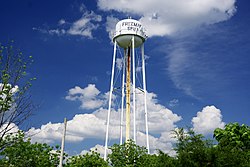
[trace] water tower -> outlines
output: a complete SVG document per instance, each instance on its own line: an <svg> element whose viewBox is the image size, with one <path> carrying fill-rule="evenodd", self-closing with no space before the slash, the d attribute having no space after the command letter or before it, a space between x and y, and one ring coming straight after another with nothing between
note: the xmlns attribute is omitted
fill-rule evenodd
<svg viewBox="0 0 250 167"><path fill-rule="evenodd" d="M140 89L144 96L144 103L145 125L146 141L146 145L149 154L148 124L147 121L147 104L146 100L147 98L146 83L145 64L144 47L144 43L147 37L145 33L145 29L139 21L130 18L119 21L116 25L116 30L113 39L114 45L112 66L109 100L108 108L107 125L106 130L105 149L104 158L106 161L107 155L107 151L109 135L109 131L110 117L112 98L114 91L114 73L116 66L116 62L117 48L120 49L120 48L124 50L123 59L122 57L123 63L122 81L121 90L121 111L120 140L120 144L122 144L123 124L122 126L123 118L123 108L127 109L125 113L126 123L126 141L132 139L130 135L131 131L131 114L133 114L133 139L136 143L136 91L136 64L135 51L140 49L141 67L143 88ZM126 106L123 105L125 101ZM130 77L132 72L132 78Z"/></svg>

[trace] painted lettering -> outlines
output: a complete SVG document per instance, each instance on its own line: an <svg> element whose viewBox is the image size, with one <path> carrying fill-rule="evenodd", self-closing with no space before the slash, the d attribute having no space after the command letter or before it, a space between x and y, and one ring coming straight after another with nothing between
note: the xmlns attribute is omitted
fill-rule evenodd
<svg viewBox="0 0 250 167"><path fill-rule="evenodd" d="M139 23L133 22L122 22L122 26L129 27L135 27L140 28L143 26Z"/></svg>

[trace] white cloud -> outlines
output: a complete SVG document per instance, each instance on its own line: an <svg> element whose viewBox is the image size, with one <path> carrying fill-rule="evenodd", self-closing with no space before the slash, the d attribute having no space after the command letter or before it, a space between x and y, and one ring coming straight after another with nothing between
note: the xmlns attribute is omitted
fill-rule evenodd
<svg viewBox="0 0 250 167"><path fill-rule="evenodd" d="M40 129L31 128L26 134L27 136L31 136L32 142L40 142L44 143L44 142L48 143L52 143L57 140L60 140L62 138L63 130L63 123L53 123L53 125L50 121L48 124L42 125ZM70 138L69 135L68 137Z"/></svg>
<svg viewBox="0 0 250 167"><path fill-rule="evenodd" d="M99 8L105 11L109 11L114 10L120 12L135 14L141 16L140 20L145 27L148 31L148 36L161 36L170 35L176 32L203 25L207 25L217 23L229 19L235 13L236 9L235 4L235 0L201 0L203 1L197 0L190 1L182 0L174 0L176 1L168 0L125 0L98 0L98 4Z"/></svg>
<svg viewBox="0 0 250 167"><path fill-rule="evenodd" d="M182 118L164 106L158 103L156 94L152 93L148 93L147 99L148 111L149 140L151 153L155 153L156 149L160 149L169 154L174 156L173 144L177 141L173 136L172 130L176 129L176 123L182 119ZM98 139L104 140L106 129L107 109L103 108L105 104L89 114L78 114L73 117L73 119L68 121L67 128L66 141L71 142L80 142L86 139ZM192 119L193 128L197 133L208 134L218 127L222 128L225 124L222 120L221 111L213 106L206 106L202 111L197 113L197 116ZM30 134L32 138L32 142L38 141L51 143L61 140L63 129L63 123L49 123L37 129L33 128L29 130L28 134ZM143 98L143 94L137 90L136 97L137 124L136 128L137 132L137 145L146 146L145 125ZM89 84L86 88L77 87L70 89L68 98L72 98L72 100L82 97L94 98L102 93L93 85ZM112 108L110 115L109 140L118 140L120 136L120 108L118 112ZM97 145L96 147L101 154L103 154L103 146ZM131 131L133 130L133 114L131 114ZM124 126L123 135L125 139L125 128ZM125 125L125 120L123 120L123 125ZM131 132L131 138L134 134ZM106 92L105 96L107 96Z"/></svg>
<svg viewBox="0 0 250 167"><path fill-rule="evenodd" d="M89 151L85 150L84 150L79 154L85 155L83 154L90 153L90 151L95 151L95 152L100 153L100 156L103 157L104 157L105 147L102 145L96 144L98 145L96 145L93 147L89 149L91 150ZM108 148L107 153L110 154L111 152L110 148L109 150Z"/></svg>
<svg viewBox="0 0 250 167"><path fill-rule="evenodd" d="M81 2L79 9L80 12L83 12L87 10L86 6L82 3Z"/></svg>
<svg viewBox="0 0 250 167"><path fill-rule="evenodd" d="M177 99L172 99L171 101L170 99L169 105L170 107L174 107L179 105L179 100Z"/></svg>
<svg viewBox="0 0 250 167"><path fill-rule="evenodd" d="M58 24L61 25L65 24L67 22L63 19L62 19L58 21Z"/></svg>
<svg viewBox="0 0 250 167"><path fill-rule="evenodd" d="M149 131L154 134L155 133L159 133L167 131L170 131L175 128L175 123L181 120L182 118L176 114L175 114L170 110L164 106L160 104L158 104L157 95L153 93L147 93L147 99L148 117ZM144 131L145 130L141 127L144 127L144 111L143 94L139 93L139 90L137 93L137 104L136 104L138 115L138 120L139 118L138 125L143 129L140 129Z"/></svg>
<svg viewBox="0 0 250 167"><path fill-rule="evenodd" d="M112 41L115 31L115 29L116 23L120 20L112 16L107 16L106 21L106 30L109 34L109 37Z"/></svg>
<svg viewBox="0 0 250 167"><path fill-rule="evenodd" d="M86 88L82 88L78 86L76 86L73 88L69 90L68 94L65 98L68 100L75 101L79 101L81 102L81 106L79 106L83 109L95 109L100 107L104 105L106 101L105 96L106 95L100 95L100 91L96 88L94 84L89 84Z"/></svg>
<svg viewBox="0 0 250 167"><path fill-rule="evenodd" d="M123 59L121 58L117 58L116 61L116 67L120 70L122 70L123 64Z"/></svg>
<svg viewBox="0 0 250 167"><path fill-rule="evenodd" d="M160 137L158 138L151 135L149 135L149 143L150 153L152 154L156 154L158 149L159 149L164 152L167 153L172 156L173 154L174 156L175 152L173 149L173 143L177 142L172 138L170 137L172 136L170 131L169 131L167 132L162 133ZM141 146L146 146L146 137L145 133L139 132L137 134L137 144ZM164 139L164 140L161 139L165 138ZM169 135L166 135L167 134Z"/></svg>
<svg viewBox="0 0 250 167"><path fill-rule="evenodd" d="M66 140L72 142L78 142L82 141L87 138L90 138L103 139L105 135L106 127L106 118L107 110L100 108L100 109L91 114L78 114L73 117L73 119L68 121L67 124ZM46 124L41 126L41 128L35 129L36 128L31 128L27 133L28 136L31 136L32 140L32 142L41 142L52 143L56 141L60 141L62 137L63 129L63 123L50 123L50 122ZM119 115L116 111L112 111L113 119L110 128L110 135L114 138L118 138L120 132L113 129L119 129Z"/></svg>
<svg viewBox="0 0 250 167"><path fill-rule="evenodd" d="M96 22L100 22L102 19L102 17L101 16L96 14L92 11L90 12L85 12L79 20L75 21L67 31L67 34L74 35L78 35L90 38L93 38L92 31L97 29L99 26L100 25Z"/></svg>
<svg viewBox="0 0 250 167"><path fill-rule="evenodd" d="M158 103L157 96L153 93L148 93L147 99L148 109L148 119L150 146L152 153L155 149L160 148L165 151L172 152L172 147L173 139L167 136L171 131L176 128L176 123L181 120L181 117L171 111L164 106ZM67 131L66 140L72 142L78 142L91 138L104 140L106 129L107 109L102 108L106 106L103 102L102 105L92 113L88 114L81 114L75 115L73 119L68 121L67 127ZM44 125L37 129L34 128L30 129L29 133L32 137L32 141L45 141L51 143L57 140L57 141L61 139L63 130L63 123L49 123ZM94 85L90 84L85 88L81 88L77 86L69 90L67 98L69 100L81 100L85 99L84 101L88 100L95 101L101 96L105 96L104 100L109 94L102 94ZM145 136L145 124L143 96L141 93L137 92L136 110L137 112L137 135L138 144L145 146L146 137ZM118 112L112 108L110 115L109 140L118 140L120 136L120 109L118 109ZM131 114L131 131L133 130L133 114ZM159 139L153 136L157 134L161 137ZM123 125L125 125L125 120L123 120ZM125 135L125 127L123 132ZM133 133L131 132L131 137Z"/></svg>
<svg viewBox="0 0 250 167"><path fill-rule="evenodd" d="M189 83L188 80L184 80L188 77L183 77L186 76L194 74L193 68L195 68L193 65L194 61L192 61L193 55L193 54L186 50L184 46L180 46L177 44L171 47L173 47L173 49L168 55L169 60L167 69L170 77L173 82L178 89L183 90L186 94L196 98L199 99L194 93L193 90L192 84Z"/></svg>
<svg viewBox="0 0 250 167"><path fill-rule="evenodd" d="M55 35L60 36L68 34L67 33L65 29L55 28L57 29L46 29L34 27L33 26L32 30L37 31L44 34Z"/></svg>
<svg viewBox="0 0 250 167"><path fill-rule="evenodd" d="M197 116L192 119L192 121L193 127L195 132L200 133L206 135L204 134L209 134L213 133L214 129L217 128L223 128L225 124L222 120L222 116L221 111L214 106L207 106L203 108L202 111L198 112L197 111Z"/></svg>
<svg viewBox="0 0 250 167"><path fill-rule="evenodd" d="M64 35L69 35L85 37L91 39L93 38L93 31L97 29L100 25L99 24L102 20L102 19L101 15L99 15L92 11L88 11L84 9L83 8L82 4L80 7L81 13L84 10L84 13L83 13L81 18L73 22L66 22L65 19L62 19L58 21L58 27L54 29L48 29L33 27L32 29L39 32L46 34L61 36Z"/></svg>

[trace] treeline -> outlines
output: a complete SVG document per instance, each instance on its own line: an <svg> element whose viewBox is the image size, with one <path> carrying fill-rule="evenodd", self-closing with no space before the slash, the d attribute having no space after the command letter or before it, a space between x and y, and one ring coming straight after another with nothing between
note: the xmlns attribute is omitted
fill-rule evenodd
<svg viewBox="0 0 250 167"><path fill-rule="evenodd" d="M175 146L176 156L172 157L163 152L159 149L157 154L147 154L146 148L137 145L131 140L121 145L114 144L111 148L112 153L108 155L108 160L106 161L101 157L99 153L93 151L83 155L69 156L64 153L64 167L106 167L110 166L117 167L250 167L250 128L246 125L240 125L237 123L230 123L226 125L224 129L217 128L214 132L214 137L216 141L206 139L201 134L197 134L191 130L187 132L182 128L174 131L174 135L177 139L177 142ZM54 148L44 143L31 143L30 139L25 139L24 133L20 131L20 132L16 134L8 135L1 141L0 146L2 148L0 154L0 167L8 167L12 166L17 167L57 167L59 163L59 156L60 154L59 147Z"/></svg>

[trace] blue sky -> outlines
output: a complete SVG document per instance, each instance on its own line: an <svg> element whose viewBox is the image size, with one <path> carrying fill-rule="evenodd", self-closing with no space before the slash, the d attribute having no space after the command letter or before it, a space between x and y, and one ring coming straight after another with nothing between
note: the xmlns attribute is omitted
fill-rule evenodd
<svg viewBox="0 0 250 167"><path fill-rule="evenodd" d="M41 106L27 122L33 129L28 132L32 133L37 132L37 136L33 137L33 141L43 141L53 144L60 144L61 126L65 117L70 121L66 151L72 154L91 148L98 144L98 148L102 149L104 142L104 125L106 117L106 98L105 93L109 91L110 76L113 47L110 39L110 35L117 21L131 16L135 19L140 20L147 30L149 37L145 43L145 53L149 57L146 61L147 83L150 107L156 111L148 111L157 115L156 119L159 119L160 125L151 124L151 139L155 144L155 148L160 147L167 151L171 149L173 141L169 136L170 130L178 127L189 126L206 135L210 135L215 127L223 127L224 123L235 122L249 124L250 120L249 108L250 94L249 84L250 80L249 54L250 50L250 11L248 10L249 2L245 0L238 1L230 0L217 1L211 0L197 1L187 1L177 0L173 2L168 0L156 0L143 3L139 0L130 1L100 0L96 1L76 0L69 1L61 0L48 1L16 0L2 0L0 7L1 22L0 31L0 42L5 44L9 40L15 40L16 47L21 49L26 55L33 55L35 62L30 69L29 75L38 77L31 90L34 103ZM112 135L117 135L115 131Z"/></svg>

